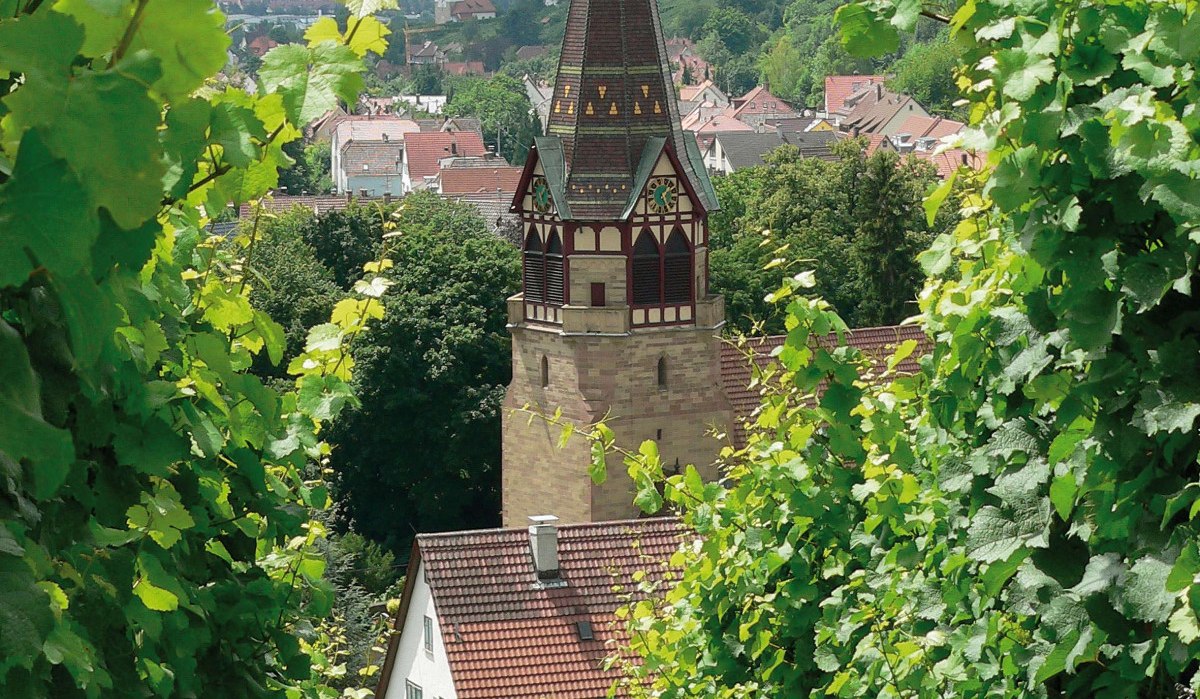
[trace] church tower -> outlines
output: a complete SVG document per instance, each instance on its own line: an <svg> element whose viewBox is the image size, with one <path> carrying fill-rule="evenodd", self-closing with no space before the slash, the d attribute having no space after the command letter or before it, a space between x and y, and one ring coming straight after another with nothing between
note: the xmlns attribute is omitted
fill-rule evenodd
<svg viewBox="0 0 1200 699"><path fill-rule="evenodd" d="M694 136L682 129L656 0L571 0L547 135L534 140L512 208L523 221L524 292L509 299L509 321L513 337L513 380L507 393L503 429L503 525L522 526L531 515L554 514L566 522L600 521L638 516L632 503L633 485L619 463L610 465L608 483L596 487L589 478L590 446L577 437L560 450L557 429L511 411L528 403L582 426L607 418L621 445L635 449L643 440L657 440L664 465L695 463L705 477L716 477L713 462L721 445L707 434L712 427L728 429L734 416L721 386L719 333L724 323L724 300L708 292L708 215L719 207Z"/></svg>

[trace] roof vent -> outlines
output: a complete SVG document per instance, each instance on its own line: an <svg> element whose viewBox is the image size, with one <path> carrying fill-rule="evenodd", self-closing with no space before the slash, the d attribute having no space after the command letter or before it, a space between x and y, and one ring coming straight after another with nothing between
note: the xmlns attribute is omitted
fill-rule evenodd
<svg viewBox="0 0 1200 699"><path fill-rule="evenodd" d="M552 515L530 516L531 525L529 531L532 556L538 582L544 585L556 583L562 583L559 566L557 517Z"/></svg>

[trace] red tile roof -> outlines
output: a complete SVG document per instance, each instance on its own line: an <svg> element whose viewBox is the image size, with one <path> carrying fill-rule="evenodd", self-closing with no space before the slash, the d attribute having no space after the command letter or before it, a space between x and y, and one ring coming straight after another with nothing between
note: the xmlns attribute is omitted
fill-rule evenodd
<svg viewBox="0 0 1200 699"><path fill-rule="evenodd" d="M441 65L442 71L449 75L463 76L468 75L485 75L487 72L483 61L469 61L467 62L448 62Z"/></svg>
<svg viewBox="0 0 1200 699"><path fill-rule="evenodd" d="M930 137L939 139L959 132L965 128L965 123L939 117L929 117L914 115L904 119L896 134L908 134L913 139Z"/></svg>
<svg viewBox="0 0 1200 699"><path fill-rule="evenodd" d="M481 134L474 132L420 132L407 134L405 138L405 146L409 175L414 183L421 182L426 177L435 177L439 172L439 160L457 155L481 157L487 153Z"/></svg>
<svg viewBox="0 0 1200 699"><path fill-rule="evenodd" d="M765 368L775 361L773 353L785 343L787 336L769 336L749 339L742 348L728 343L722 346L721 364L722 385L735 413L735 438L740 445L746 442L741 422L752 417L761 403L762 387L754 384L751 360L760 368ZM901 374L911 374L919 371L918 358L932 350L932 342L918 325L902 325L849 330L846 337L846 344L863 352L873 363L880 370L897 345L910 339L918 341L917 351L895 368ZM836 343L836 335L831 335L822 340L823 345Z"/></svg>
<svg viewBox="0 0 1200 699"><path fill-rule="evenodd" d="M524 169L505 165L490 167L465 167L443 168L440 173L442 195L449 195L481 193L495 193L498 189L509 196L516 193Z"/></svg>
<svg viewBox="0 0 1200 699"><path fill-rule="evenodd" d="M489 0L461 0L452 4L451 14L455 17L469 17L478 14L495 14L497 11L495 5Z"/></svg>
<svg viewBox="0 0 1200 699"><path fill-rule="evenodd" d="M932 151L913 151L908 154L913 157L930 162L934 165L940 178L946 179L960 167L966 167L977 170L982 169L984 165L984 158L976 154L960 149L952 149L939 153Z"/></svg>
<svg viewBox="0 0 1200 699"><path fill-rule="evenodd" d="M734 100L728 113L732 118L741 119L757 115L778 115L795 113L792 107L771 93L764 86L758 86L743 96Z"/></svg>
<svg viewBox="0 0 1200 699"><path fill-rule="evenodd" d="M877 75L845 75L841 76L827 76L825 80L825 113L831 114L839 110L850 95L856 92L864 86L884 82L885 77Z"/></svg>
<svg viewBox="0 0 1200 699"><path fill-rule="evenodd" d="M417 536L398 624L403 624L419 564L424 563L458 699L544 699L596 699L604 696L619 674L601 667L610 651L606 641L624 642L627 634L613 612L635 594L634 572L645 572L648 583L665 580L669 560L687 536L687 530L673 517L559 526L558 531L560 572L567 586L555 588L537 585L527 529L492 530ZM392 640L377 694L382 697L390 679L398 643ZM592 641L580 640L576 622L591 621L595 637Z"/></svg>

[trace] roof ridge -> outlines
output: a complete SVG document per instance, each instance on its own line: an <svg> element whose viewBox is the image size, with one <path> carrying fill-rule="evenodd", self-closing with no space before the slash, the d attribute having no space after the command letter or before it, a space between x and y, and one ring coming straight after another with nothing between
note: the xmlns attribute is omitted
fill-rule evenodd
<svg viewBox="0 0 1200 699"><path fill-rule="evenodd" d="M633 518L595 522L573 523L556 525L559 531L618 526L636 524L653 524L670 522L683 523L679 517L671 516L663 516L661 517ZM528 527L520 527L496 528L434 533L418 534L416 538L420 541L474 535L524 532Z"/></svg>

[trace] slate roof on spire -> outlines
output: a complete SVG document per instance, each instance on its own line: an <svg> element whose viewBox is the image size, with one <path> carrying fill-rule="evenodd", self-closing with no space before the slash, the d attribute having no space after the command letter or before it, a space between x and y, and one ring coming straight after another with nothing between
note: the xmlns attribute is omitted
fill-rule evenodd
<svg viewBox="0 0 1200 699"><path fill-rule="evenodd" d="M548 139L560 141L563 166L563 181L552 183L577 219L614 220L624 215L637 193L635 176L646 167L641 160L660 155L645 147L659 137L672 149L707 212L718 209L715 193L704 169L694 137L682 130L656 0L571 0L556 86L552 95L547 139L538 139L542 156Z"/></svg>

